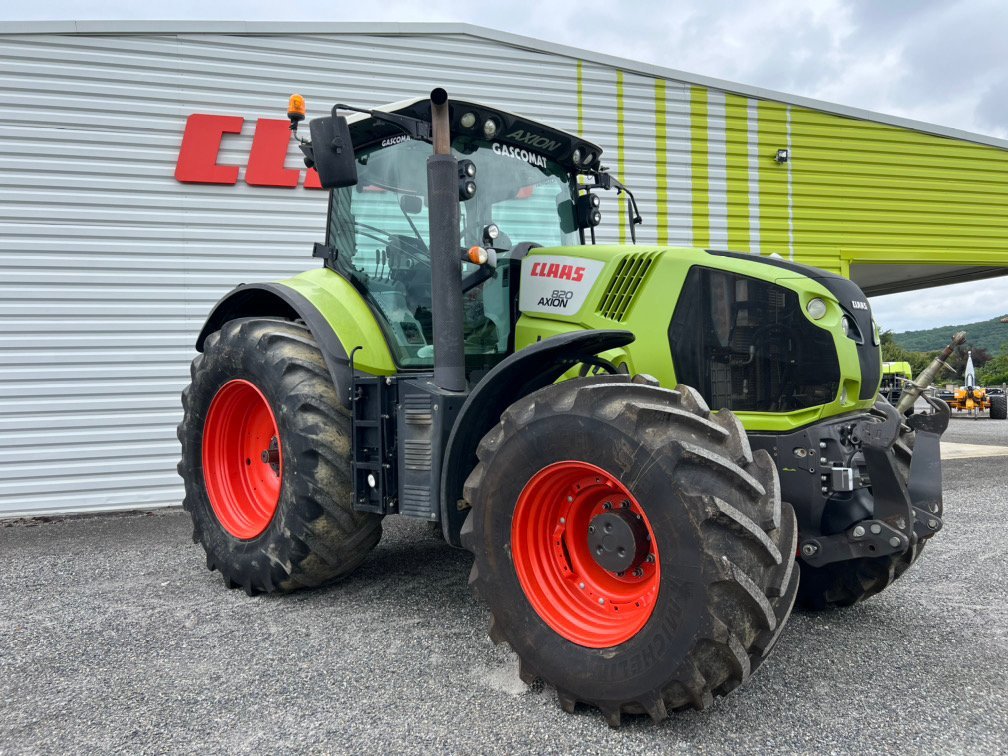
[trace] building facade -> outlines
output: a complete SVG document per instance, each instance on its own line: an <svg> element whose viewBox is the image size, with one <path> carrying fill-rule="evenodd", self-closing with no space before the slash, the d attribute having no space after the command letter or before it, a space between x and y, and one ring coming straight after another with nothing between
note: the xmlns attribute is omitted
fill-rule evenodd
<svg viewBox="0 0 1008 756"><path fill-rule="evenodd" d="M324 113L337 101L369 106L422 95L441 85L454 97L481 100L581 133L605 148L604 163L635 192L645 221L638 242L773 253L852 276L871 294L1003 273L1008 267L1008 142L764 91L463 25L43 22L0 26L0 462L0 516L138 508L180 503L175 430L195 336L214 302L236 283L285 277L314 265L310 245L324 236L326 193L315 188L289 139L283 114L291 91L306 95L310 116ZM610 205L600 239L629 242L626 215Z"/></svg>

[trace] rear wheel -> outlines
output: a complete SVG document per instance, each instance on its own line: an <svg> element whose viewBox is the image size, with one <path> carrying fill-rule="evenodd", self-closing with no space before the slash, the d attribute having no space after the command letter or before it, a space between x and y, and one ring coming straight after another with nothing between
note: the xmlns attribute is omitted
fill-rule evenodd
<svg viewBox="0 0 1008 756"><path fill-rule="evenodd" d="M512 405L478 447L479 463L465 484L465 498L473 507L463 529L463 542L476 556L470 583L491 608L491 639L508 642L519 656L521 675L526 682L539 678L556 687L561 707L571 712L578 701L599 707L611 725L619 725L621 713L647 713L659 721L671 708L706 708L714 698L741 684L769 653L789 615L799 583L793 556L798 534L792 509L781 502L775 467L766 452L752 454L740 422L727 411L712 415L694 390L683 387L676 392L631 382L625 375L572 380L540 390Z"/></svg>
<svg viewBox="0 0 1008 756"><path fill-rule="evenodd" d="M184 507L193 519L193 540L204 546L208 569L220 571L228 587L242 587L250 594L316 586L340 577L356 567L381 537L381 518L354 512L351 507L349 414L341 402L323 358L309 331L302 325L278 319L255 318L230 321L206 339L204 350L191 364L192 383L182 393L184 416L177 432L183 448L179 471L185 483Z"/></svg>
<svg viewBox="0 0 1008 756"><path fill-rule="evenodd" d="M995 395L990 397L989 401L990 405L989 414L991 419L998 419L1003 420L1008 419L1008 396L1004 395Z"/></svg>

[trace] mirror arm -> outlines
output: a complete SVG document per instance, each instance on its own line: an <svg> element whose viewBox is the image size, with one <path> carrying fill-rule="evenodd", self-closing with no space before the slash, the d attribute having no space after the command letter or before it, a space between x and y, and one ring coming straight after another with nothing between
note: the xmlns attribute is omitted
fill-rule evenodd
<svg viewBox="0 0 1008 756"><path fill-rule="evenodd" d="M395 126L414 139L432 144L431 127L430 122L406 116L375 110L364 109L344 104L336 104L336 109L347 110L368 114L375 119Z"/></svg>

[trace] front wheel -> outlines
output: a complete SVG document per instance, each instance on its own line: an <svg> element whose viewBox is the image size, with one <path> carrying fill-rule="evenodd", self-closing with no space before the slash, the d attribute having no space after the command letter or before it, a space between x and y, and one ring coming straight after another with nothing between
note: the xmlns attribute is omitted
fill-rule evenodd
<svg viewBox="0 0 1008 756"><path fill-rule="evenodd" d="M623 713L646 713L660 721L670 709L692 706L701 709L746 680L768 654L790 614L799 580L794 555L798 534L792 509L781 502L775 467L765 451L753 455L740 422L727 410L712 416L697 393L685 387L675 391L634 383L624 375L571 380L536 392L512 405L478 447L479 463L465 484L465 498L473 507L463 530L463 542L476 556L470 583L491 608L491 639L508 642L519 657L521 674L526 683L538 678L555 686L561 706L571 712L578 701L597 706L615 727Z"/></svg>
<svg viewBox="0 0 1008 756"><path fill-rule="evenodd" d="M178 468L185 485L184 507L193 519L193 540L204 547L208 569L220 571L228 588L242 587L249 594L316 586L345 575L359 564L381 537L381 518L352 511L350 475L350 417L337 392L320 351L306 326L278 319L252 318L230 321L206 338L203 351L191 364L192 383L182 393L184 416L178 430L183 452Z"/></svg>

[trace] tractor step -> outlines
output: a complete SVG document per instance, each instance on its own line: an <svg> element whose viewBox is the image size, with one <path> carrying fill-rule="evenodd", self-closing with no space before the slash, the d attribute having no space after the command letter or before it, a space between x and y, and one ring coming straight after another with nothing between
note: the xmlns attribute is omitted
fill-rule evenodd
<svg viewBox="0 0 1008 756"><path fill-rule="evenodd" d="M464 393L446 391L434 385L431 374L379 377L356 374L353 387L353 454L354 510L385 515L399 514L431 521L440 520L440 472L442 468L442 455L455 419L466 397Z"/></svg>

